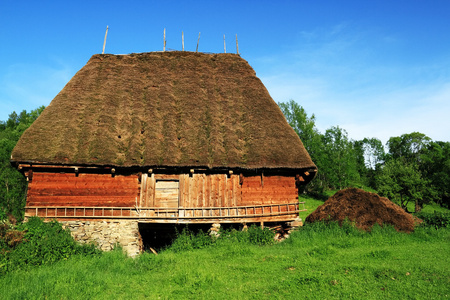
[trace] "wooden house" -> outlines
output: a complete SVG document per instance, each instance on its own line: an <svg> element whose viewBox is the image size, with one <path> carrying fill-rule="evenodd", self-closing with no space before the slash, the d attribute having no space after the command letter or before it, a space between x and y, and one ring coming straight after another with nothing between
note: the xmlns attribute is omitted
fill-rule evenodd
<svg viewBox="0 0 450 300"><path fill-rule="evenodd" d="M299 216L298 187L309 182L318 171L298 136L288 124L279 108L247 62L237 54L210 54L174 51L121 55L100 54L92 56L88 62L67 84L21 138L14 150L11 159L29 180L25 216L38 216L63 220L90 220L123 219L157 223L238 223L291 221Z"/></svg>

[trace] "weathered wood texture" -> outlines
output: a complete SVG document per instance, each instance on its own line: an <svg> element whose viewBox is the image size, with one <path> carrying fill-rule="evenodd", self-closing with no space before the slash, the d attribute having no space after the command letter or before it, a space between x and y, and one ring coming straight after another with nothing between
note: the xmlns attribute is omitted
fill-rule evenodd
<svg viewBox="0 0 450 300"><path fill-rule="evenodd" d="M81 206L122 207L136 206L136 199L139 199L139 184L137 175L131 176L125 176L117 175L113 177L109 174L80 174L76 176L72 173L41 173L35 172L32 181L28 184L27 201L27 207L40 206Z"/></svg>
<svg viewBox="0 0 450 300"><path fill-rule="evenodd" d="M242 217L247 218L274 220L279 218L295 219L298 212L297 190L295 186L295 177L279 176L252 176L196 173L192 174L148 174L123 176L117 175L113 177L109 174L81 174L77 176L72 173L45 173L35 172L28 188L26 212L27 216L37 215L47 217L69 218L73 217L102 218L135 218L154 219L160 222L168 222L184 220L188 222L192 218L206 222L213 219L224 221L241 220Z"/></svg>
<svg viewBox="0 0 450 300"><path fill-rule="evenodd" d="M244 177L242 184L242 200L241 205L274 204L292 203L296 201L298 197L298 192L295 183L295 177L275 176L264 176L260 176Z"/></svg>
<svg viewBox="0 0 450 300"><path fill-rule="evenodd" d="M150 176L143 175L142 186L142 190L141 207L230 207L252 205L281 204L297 202L297 190L295 184L295 177L275 176L255 176L245 177L241 180L240 175L212 174L200 174L162 175L154 174ZM178 201L178 206L175 205L175 201ZM178 195L175 194L178 188Z"/></svg>

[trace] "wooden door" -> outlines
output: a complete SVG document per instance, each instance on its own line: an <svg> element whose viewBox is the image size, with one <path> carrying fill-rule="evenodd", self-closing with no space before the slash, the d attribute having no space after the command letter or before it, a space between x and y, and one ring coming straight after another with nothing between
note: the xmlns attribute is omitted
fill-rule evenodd
<svg viewBox="0 0 450 300"><path fill-rule="evenodd" d="M157 179L155 183L155 206L163 208L178 208L179 204L179 180L167 180L169 179L159 180Z"/></svg>
<svg viewBox="0 0 450 300"><path fill-rule="evenodd" d="M180 188L179 175L173 176L165 175L143 174L141 181L140 204L140 208L150 208L154 207L161 208L178 208L180 204L180 194L179 192Z"/></svg>

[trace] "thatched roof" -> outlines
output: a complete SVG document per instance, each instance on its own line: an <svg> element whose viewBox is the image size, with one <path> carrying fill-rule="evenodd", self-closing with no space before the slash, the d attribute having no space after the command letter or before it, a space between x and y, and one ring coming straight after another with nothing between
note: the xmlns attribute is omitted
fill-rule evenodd
<svg viewBox="0 0 450 300"><path fill-rule="evenodd" d="M315 167L298 136L286 121L282 113L248 63L236 54L207 54L188 52L153 52L149 53L122 55L94 55L82 69L76 74L23 135L12 153L12 161L19 162L77 165L142 166L162 166L224 168L283 168L294 169Z"/></svg>

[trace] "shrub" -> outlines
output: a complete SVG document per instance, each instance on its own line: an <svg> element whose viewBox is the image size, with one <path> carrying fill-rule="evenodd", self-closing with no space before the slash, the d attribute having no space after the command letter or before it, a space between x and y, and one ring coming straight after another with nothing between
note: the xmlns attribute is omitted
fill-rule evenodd
<svg viewBox="0 0 450 300"><path fill-rule="evenodd" d="M434 211L433 213L420 212L415 215L417 217L423 220L424 221L423 226L430 226L436 228L441 228L450 227L450 213L446 212L448 213Z"/></svg>
<svg viewBox="0 0 450 300"><path fill-rule="evenodd" d="M0 273L16 269L23 269L31 266L35 266L52 263L62 259L67 259L73 255L87 255L100 253L93 244L85 245L78 244L71 236L69 230L63 229L61 224L55 221L47 222L43 222L39 217L33 217L28 220L30 221L17 225L14 229L13 226L3 231L6 232L0 236L2 241L0 245L2 246L1 256Z"/></svg>
<svg viewBox="0 0 450 300"><path fill-rule="evenodd" d="M206 247L212 244L213 240L211 236L201 230L197 233L192 232L185 226L180 234L177 230L175 239L170 247L171 250L177 252L196 249L201 249Z"/></svg>
<svg viewBox="0 0 450 300"><path fill-rule="evenodd" d="M196 233L192 232L188 228L184 228L181 233L177 233L176 237L169 249L174 252L187 251L195 249L200 249L214 245L230 242L244 244L250 244L262 246L263 245L271 245L275 243L274 236L274 232L267 227L263 229L255 225L251 225L247 230L237 230L233 228L225 230L220 230L219 237L213 237L204 231L200 231Z"/></svg>
<svg viewBox="0 0 450 300"><path fill-rule="evenodd" d="M260 246L265 245L271 245L275 243L274 236L274 232L268 228L266 227L262 228L255 225L253 225L248 228L248 235L249 241L251 244L260 245Z"/></svg>

